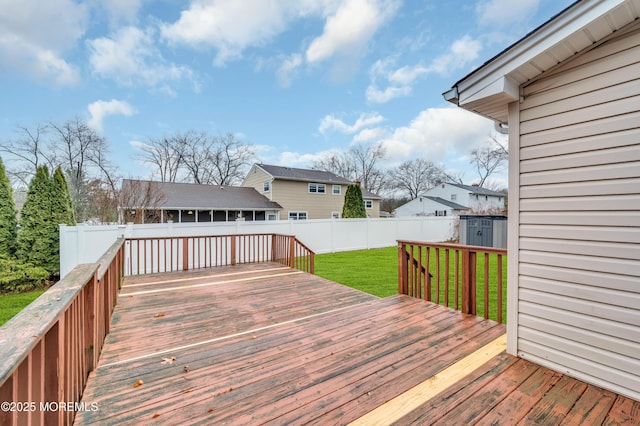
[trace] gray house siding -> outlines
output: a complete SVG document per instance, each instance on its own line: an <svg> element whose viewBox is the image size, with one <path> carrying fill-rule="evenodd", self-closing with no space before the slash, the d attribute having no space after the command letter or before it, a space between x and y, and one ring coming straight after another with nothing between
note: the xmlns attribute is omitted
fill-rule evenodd
<svg viewBox="0 0 640 426"><path fill-rule="evenodd" d="M519 169L510 185L520 214L511 219L518 228L510 243L517 248L515 273L519 284L517 294L511 295L509 303L516 302L515 320L509 331L517 332L517 355L640 400L640 25L633 24L595 48L521 88L522 100L510 106L510 130L512 157Z"/></svg>

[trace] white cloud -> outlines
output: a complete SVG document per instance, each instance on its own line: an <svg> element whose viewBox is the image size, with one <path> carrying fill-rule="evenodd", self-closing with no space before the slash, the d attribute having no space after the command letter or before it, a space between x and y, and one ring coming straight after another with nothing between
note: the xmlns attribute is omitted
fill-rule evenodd
<svg viewBox="0 0 640 426"><path fill-rule="evenodd" d="M444 76L450 75L452 71L458 70L462 68L472 61L477 59L482 48L482 43L478 40L466 35L460 39L456 40L452 45L449 52L436 58L429 67L428 70L435 72Z"/></svg>
<svg viewBox="0 0 640 426"><path fill-rule="evenodd" d="M155 46L154 34L152 30L143 31L135 27L125 27L116 32L112 38L104 37L91 40L87 42L90 52L90 62L93 72L103 78L112 79L121 85L126 86L142 85L154 88L164 93L173 94L172 83L176 83L184 79L192 79L193 75L189 68L169 63L164 59L161 53Z"/></svg>
<svg viewBox="0 0 640 426"><path fill-rule="evenodd" d="M74 85L81 79L78 69L63 58L63 54L76 47L78 41L84 34L88 19L87 7L69 0L53 0L44 2L36 0L4 0L0 9L0 55L4 64L20 72L43 81L52 81L56 86Z"/></svg>
<svg viewBox="0 0 640 426"><path fill-rule="evenodd" d="M303 58L300 54L295 53L283 60L281 64L276 73L278 79L282 87L289 87L292 81L292 77L295 73L298 68L302 65Z"/></svg>
<svg viewBox="0 0 640 426"><path fill-rule="evenodd" d="M478 22L482 27L504 28L519 22L526 21L529 17L534 16L537 10L540 0L484 0L476 4L476 13Z"/></svg>
<svg viewBox="0 0 640 426"><path fill-rule="evenodd" d="M128 102L114 99L108 101L99 100L89 104L87 108L90 114L90 118L87 124L97 132L101 132L103 127L103 121L105 117L112 115L118 115L131 116L137 112Z"/></svg>
<svg viewBox="0 0 640 426"><path fill-rule="evenodd" d="M477 58L482 47L481 41L466 35L452 43L448 52L437 57L427 66L420 64L400 67L396 66L397 58L391 57L376 61L370 69L370 78L371 82L365 93L367 101L371 103L385 103L397 97L406 96L412 92L412 85L419 79L431 73L435 73L446 76L464 67ZM380 80L387 86L383 89L378 88Z"/></svg>
<svg viewBox="0 0 640 426"><path fill-rule="evenodd" d="M359 132L353 138L353 143L357 143L366 142L364 143L372 142L376 142L386 137L388 134L387 130L380 128L367 128L369 129L364 129Z"/></svg>
<svg viewBox="0 0 640 426"><path fill-rule="evenodd" d="M442 162L450 155L461 155L465 154L486 141L493 128L491 121L462 109L450 107L452 108L429 108L423 111L406 126L397 128L389 137L382 141L387 153L387 161L396 163L414 158L423 158L436 162Z"/></svg>
<svg viewBox="0 0 640 426"><path fill-rule="evenodd" d="M231 60L241 57L243 50L251 46L258 46L268 41L286 28L286 22L296 16L298 9L294 0L281 1L273 0L254 1L250 0L193 0L187 10L182 11L179 19L175 23L162 25L161 29L163 37L173 43L189 45L195 47L213 47L218 51L214 62L218 67Z"/></svg>
<svg viewBox="0 0 640 426"><path fill-rule="evenodd" d="M213 48L216 52L213 62L214 66L223 66L229 62L241 58L246 49L263 46L277 36L287 31L293 21L303 19L318 18L324 21L323 32L314 38L299 52L288 55L274 70L281 85L288 87L297 70L306 64L313 64L333 60L332 76L339 79L349 75L364 53L371 38L378 30L399 8L400 0L265 0L257 2L252 0L192 0L188 8L182 12L178 20L160 26L162 36L171 43L185 45L195 48Z"/></svg>
<svg viewBox="0 0 640 426"><path fill-rule="evenodd" d="M323 134L330 130L334 130L348 134L353 134L366 127L378 124L384 121L384 117L376 113L370 114L361 114L355 122L351 126L333 115L328 115L323 118L319 127L319 132Z"/></svg>
<svg viewBox="0 0 640 426"><path fill-rule="evenodd" d="M358 0L347 0L340 5L334 13L326 19L323 34L313 40L306 51L306 58L309 63L320 62L339 54L352 54L363 51L369 40L386 20L393 15L399 6L398 2L392 1Z"/></svg>
<svg viewBox="0 0 640 426"><path fill-rule="evenodd" d="M136 23L138 15L144 0L111 0L107 1L99 2L99 5L106 11L111 27L117 27L122 24L132 24Z"/></svg>

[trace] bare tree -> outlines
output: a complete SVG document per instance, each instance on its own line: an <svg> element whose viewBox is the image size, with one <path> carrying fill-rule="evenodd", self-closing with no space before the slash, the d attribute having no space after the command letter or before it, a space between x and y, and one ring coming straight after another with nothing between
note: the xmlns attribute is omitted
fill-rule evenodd
<svg viewBox="0 0 640 426"><path fill-rule="evenodd" d="M97 214L94 201L97 194L92 193L92 188L101 188L101 194L105 184L111 193L110 197L115 198L116 181L117 179L115 170L108 160L108 146L106 140L79 118L76 117L61 124L48 123L55 136L54 143L54 148L59 164L66 173L74 207L75 216L78 221L84 221Z"/></svg>
<svg viewBox="0 0 640 426"><path fill-rule="evenodd" d="M331 172L338 176L354 181L356 180L357 173L355 165L347 152L342 153L334 153L326 155L322 158L313 162L312 167L313 169L327 171Z"/></svg>
<svg viewBox="0 0 640 426"><path fill-rule="evenodd" d="M20 135L17 139L5 142L0 145L0 151L9 154L7 160L15 165L11 170L6 170L10 176L16 179L26 188L29 182L34 175L38 167L42 165L47 165L50 169L54 170L56 166L54 153L50 149L50 145L45 137L48 129L46 125L38 125L32 129L21 125L17 126Z"/></svg>
<svg viewBox="0 0 640 426"><path fill-rule="evenodd" d="M124 179L120 190L118 199L119 211L119 223L125 223L129 222L138 223L148 222L149 216L154 216L154 219L158 220L158 209L162 203L166 200L166 196L163 191L159 188L158 182L127 179Z"/></svg>
<svg viewBox="0 0 640 426"><path fill-rule="evenodd" d="M199 133L194 131L189 131L176 137L183 139L179 145L183 147L182 166L188 171L189 179L198 184L203 184L210 183L210 176L212 172L211 165L214 141L204 132Z"/></svg>
<svg viewBox="0 0 640 426"><path fill-rule="evenodd" d="M186 180L201 184L229 185L237 183L242 180L247 169L255 160L255 150L253 146L237 139L230 133L226 135L211 137L207 133L191 130L184 133L178 133L172 136L159 139L153 139L147 144L141 148L143 152L139 158L154 167L162 182L175 182L179 180Z"/></svg>
<svg viewBox="0 0 640 426"><path fill-rule="evenodd" d="M233 134L229 133L226 135L215 138L214 150L212 158L212 162L213 172L210 177L210 183L221 185L228 185L240 182L243 178L248 167L254 162L255 156L255 151L254 147L236 139Z"/></svg>
<svg viewBox="0 0 640 426"><path fill-rule="evenodd" d="M0 145L0 151L8 153L7 159L12 163L11 175L25 186L40 165L46 165L53 170L60 166L65 173L73 204L76 220L82 222L96 215L101 220L106 212L103 201L99 207L96 200L104 200L107 195L113 201L116 197L116 193L118 177L116 168L108 160L109 151L107 141L79 118L77 117L60 124L52 122L30 128L19 126L20 138ZM115 213L115 206L107 216L113 217Z"/></svg>
<svg viewBox="0 0 640 426"><path fill-rule="evenodd" d="M357 179L360 180L363 187L371 192L378 193L382 191L386 184L385 174L377 167L377 163L385 157L385 150L381 143L367 146L361 145L356 145L348 151L356 166Z"/></svg>
<svg viewBox="0 0 640 426"><path fill-rule="evenodd" d="M363 188L374 193L379 193L385 188L386 182L385 173L378 166L379 161L385 158L385 150L381 143L371 145L358 145L354 146L345 153L334 153L312 163L312 169L329 171L337 175L353 181L359 180Z"/></svg>
<svg viewBox="0 0 640 426"><path fill-rule="evenodd" d="M400 191L404 196L408 196L409 200L415 199L422 193L442 182L446 180L446 175L442 168L430 161L422 159L415 159L404 162L399 167L389 170L390 185L394 189Z"/></svg>
<svg viewBox="0 0 640 426"><path fill-rule="evenodd" d="M179 134L171 136L166 136L155 139L150 139L148 143L140 147L143 153L139 155L139 159L155 168L155 172L162 182L176 182L183 165L185 154L185 146L184 142L185 138Z"/></svg>
<svg viewBox="0 0 640 426"><path fill-rule="evenodd" d="M488 178L494 174L503 170L508 159L508 149L500 143L494 136L490 136L490 140L488 141L487 145L481 148L474 149L471 153L471 158L470 163L475 166L480 180L478 184L480 187L484 187Z"/></svg>

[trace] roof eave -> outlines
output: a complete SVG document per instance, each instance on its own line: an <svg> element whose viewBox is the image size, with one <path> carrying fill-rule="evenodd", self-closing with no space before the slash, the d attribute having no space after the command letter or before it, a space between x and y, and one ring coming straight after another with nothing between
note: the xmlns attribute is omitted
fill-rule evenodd
<svg viewBox="0 0 640 426"><path fill-rule="evenodd" d="M602 19L620 6L625 4L625 0L583 0L573 4L457 82L451 89L443 93L444 99L456 105L494 120L506 124L508 104L519 99L519 87L524 83L546 72L565 61L588 49L623 26L633 21L637 16L630 12L616 15L617 21L614 26L610 26L608 33L602 31ZM581 38L582 44L572 52L567 51L563 57L559 56L558 46L565 40ZM584 39L585 30L591 34L598 34L597 38L592 35L590 39ZM626 0L631 3L640 4L639 0ZM592 27L597 27L599 31L590 31ZM547 55L552 50L555 55Z"/></svg>

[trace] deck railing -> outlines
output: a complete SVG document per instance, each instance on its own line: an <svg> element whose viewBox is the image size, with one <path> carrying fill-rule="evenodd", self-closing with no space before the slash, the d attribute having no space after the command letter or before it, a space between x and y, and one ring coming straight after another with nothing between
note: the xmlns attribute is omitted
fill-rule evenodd
<svg viewBox="0 0 640 426"><path fill-rule="evenodd" d="M314 253L293 236L278 234L237 234L233 235L135 238L127 239L125 246L126 267L125 276L189 270L246 263L252 263L272 261L311 273L314 273Z"/></svg>
<svg viewBox="0 0 640 426"><path fill-rule="evenodd" d="M398 241L398 287L399 293L434 302L467 313L502 322L506 319L504 299L506 294L506 249L438 243L429 243L409 241Z"/></svg>
<svg viewBox="0 0 640 426"><path fill-rule="evenodd" d="M111 317L124 271L124 239L118 239L97 263L79 265L66 276L8 322L0 328L0 401L4 404L0 413L0 424L43 424L47 425L72 424L75 411L97 409L93 406L81 407L79 403L89 373L96 365L106 335L109 331Z"/></svg>

